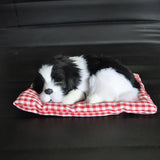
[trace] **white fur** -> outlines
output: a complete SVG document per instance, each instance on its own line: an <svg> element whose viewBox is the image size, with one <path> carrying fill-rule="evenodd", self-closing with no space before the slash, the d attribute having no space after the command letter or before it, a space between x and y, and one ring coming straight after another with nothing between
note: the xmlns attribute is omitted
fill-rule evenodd
<svg viewBox="0 0 160 160"><path fill-rule="evenodd" d="M107 68L109 69L103 69L97 72L96 75L94 75L90 77L89 86L90 91L87 99L89 103L107 102L114 101L132 101L137 100L138 96L138 89L134 88L131 84L129 80L125 78L125 76L117 72L112 68Z"/></svg>
<svg viewBox="0 0 160 160"><path fill-rule="evenodd" d="M40 68L39 73L41 74L45 81L42 93L39 95L42 102L45 103L50 102L48 101L58 102L62 102L64 95L62 90L60 86L55 85L55 83L53 79L51 78L51 74L53 66L54 65L44 65ZM45 89L52 89L53 91L53 93L49 95L44 92Z"/></svg>
<svg viewBox="0 0 160 160"><path fill-rule="evenodd" d="M75 90L72 90L65 96L63 100L63 104L74 104L74 103L79 101L84 100L85 96L83 91L82 93L82 91L78 89L73 89Z"/></svg>
<svg viewBox="0 0 160 160"><path fill-rule="evenodd" d="M51 73L52 71L53 65L43 65L39 70L40 75L41 74L45 81L46 82L48 83L52 81L51 77Z"/></svg>

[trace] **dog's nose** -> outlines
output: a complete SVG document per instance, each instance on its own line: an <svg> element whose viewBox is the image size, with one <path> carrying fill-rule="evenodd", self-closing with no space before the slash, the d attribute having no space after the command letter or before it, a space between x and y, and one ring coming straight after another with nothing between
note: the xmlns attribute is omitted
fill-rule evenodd
<svg viewBox="0 0 160 160"><path fill-rule="evenodd" d="M52 89L45 89L45 91L44 92L49 95L54 92L53 91Z"/></svg>

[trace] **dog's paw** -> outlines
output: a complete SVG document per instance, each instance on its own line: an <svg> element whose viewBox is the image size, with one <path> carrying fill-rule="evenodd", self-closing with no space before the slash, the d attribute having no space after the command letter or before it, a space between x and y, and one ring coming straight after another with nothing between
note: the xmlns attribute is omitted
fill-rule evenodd
<svg viewBox="0 0 160 160"><path fill-rule="evenodd" d="M103 102L103 99L99 96L96 94L94 94L87 97L87 102L90 103L98 103Z"/></svg>
<svg viewBox="0 0 160 160"><path fill-rule="evenodd" d="M64 98L62 103L65 104L73 104L82 100L86 97L85 96L83 92L77 89L70 91Z"/></svg>
<svg viewBox="0 0 160 160"><path fill-rule="evenodd" d="M68 105L66 104L70 105L75 103L75 100L69 97L65 97L67 98L64 98L62 103Z"/></svg>
<svg viewBox="0 0 160 160"><path fill-rule="evenodd" d="M104 98L103 98L97 94L92 94L94 95L89 95L87 98L87 102L90 103L96 103L107 102L111 102L116 101L115 97L111 96L107 96Z"/></svg>

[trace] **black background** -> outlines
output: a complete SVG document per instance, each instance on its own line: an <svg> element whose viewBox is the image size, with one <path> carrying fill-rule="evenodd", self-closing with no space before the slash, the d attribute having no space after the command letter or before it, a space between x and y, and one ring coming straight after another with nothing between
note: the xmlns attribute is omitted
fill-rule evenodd
<svg viewBox="0 0 160 160"><path fill-rule="evenodd" d="M0 86L1 90L0 95L0 155L1 159L6 159L25 160L32 159L36 160L53 159L57 160L62 159L88 159L102 160L111 159L136 160L134 159L156 160L160 160L160 118L159 114L160 98L160 0L85 0L72 0L68 1L64 0L54 1L22 0L2 0L0 4ZM139 73L145 86L147 91L158 108L158 113L154 115L146 115L122 114L114 116L91 118L66 118L41 116L25 112L18 109L11 104L22 91L28 88L33 79L39 65L45 60L52 56L57 54L72 55L91 54L109 56L119 59L123 63L132 69L133 72Z"/></svg>

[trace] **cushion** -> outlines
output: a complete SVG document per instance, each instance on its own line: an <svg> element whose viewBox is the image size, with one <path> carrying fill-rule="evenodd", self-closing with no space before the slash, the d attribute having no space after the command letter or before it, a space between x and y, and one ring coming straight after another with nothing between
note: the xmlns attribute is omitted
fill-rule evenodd
<svg viewBox="0 0 160 160"><path fill-rule="evenodd" d="M135 77L139 83L140 83L141 87L139 94L138 101L128 101L110 102L106 102L94 104L88 104L90 103L84 101L76 103L72 105L65 105L61 103L55 103L51 102L44 104L41 102L39 98L37 93L31 88L28 89L20 94L19 96L13 103L16 107L22 110L33 113L43 115L57 116L72 117L87 117L100 116L115 115L119 114L123 112L129 113L140 114L153 114L157 112L157 108L147 93L141 80L138 74L134 74Z"/></svg>

